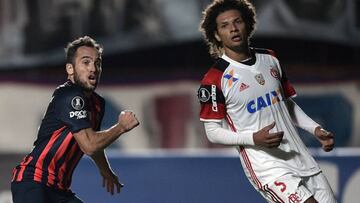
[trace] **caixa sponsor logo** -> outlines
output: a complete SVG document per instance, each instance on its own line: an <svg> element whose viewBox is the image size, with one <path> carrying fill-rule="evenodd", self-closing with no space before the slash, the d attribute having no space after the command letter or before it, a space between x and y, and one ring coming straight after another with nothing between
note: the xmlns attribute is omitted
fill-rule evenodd
<svg viewBox="0 0 360 203"><path fill-rule="evenodd" d="M283 100L280 90L276 90L278 91L272 91L268 93L267 93L263 96L261 96L256 99L250 101L247 105L247 109L249 113L254 113L258 111L262 110L262 109L277 103Z"/></svg>
<svg viewBox="0 0 360 203"><path fill-rule="evenodd" d="M71 111L69 114L70 118L72 118L76 117L76 119L80 119L88 117L87 116L87 111L85 110L82 110L78 111Z"/></svg>

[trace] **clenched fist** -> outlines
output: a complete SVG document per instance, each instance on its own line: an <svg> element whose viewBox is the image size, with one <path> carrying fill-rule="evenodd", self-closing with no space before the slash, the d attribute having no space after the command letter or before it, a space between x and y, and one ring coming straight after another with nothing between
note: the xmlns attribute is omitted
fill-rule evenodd
<svg viewBox="0 0 360 203"><path fill-rule="evenodd" d="M123 128L125 132L129 131L139 125L139 122L135 115L132 111L126 110L124 111L122 111L119 115L118 124Z"/></svg>

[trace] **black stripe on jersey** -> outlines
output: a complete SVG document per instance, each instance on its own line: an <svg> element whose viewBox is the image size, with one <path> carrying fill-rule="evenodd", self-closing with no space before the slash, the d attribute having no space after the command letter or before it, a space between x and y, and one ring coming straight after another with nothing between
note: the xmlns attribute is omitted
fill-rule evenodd
<svg viewBox="0 0 360 203"><path fill-rule="evenodd" d="M214 102L221 104L225 104L225 100L224 96L219 88L216 87L216 85L201 85L198 91L197 95L199 100L201 104L210 104Z"/></svg>
<svg viewBox="0 0 360 203"><path fill-rule="evenodd" d="M63 131L62 131L60 135L56 140L46 155L42 164L41 169L43 171L42 178L42 183L48 183L48 174L49 176L48 168L51 161L54 157L60 146L63 142L69 132L69 130L67 129Z"/></svg>
<svg viewBox="0 0 360 203"><path fill-rule="evenodd" d="M28 155L26 156L32 156L33 158L26 166L23 175L23 180L33 180L34 178L36 166L37 161L38 161L41 154L45 148L51 137L49 136L46 140L42 142L37 144L36 148L34 148L32 152Z"/></svg>
<svg viewBox="0 0 360 203"><path fill-rule="evenodd" d="M60 167L64 164L65 161L67 156L72 156L70 155L69 154L73 145L76 144L76 141L74 137L70 142L67 148L67 149L58 161L56 162L54 172L55 172L55 176L54 185L57 185L59 181L62 181L60 180L59 179L59 171Z"/></svg>
<svg viewBox="0 0 360 203"><path fill-rule="evenodd" d="M267 54L271 55L275 57L277 57L275 52L273 50L261 48L252 48L251 50L255 51L257 53L263 54Z"/></svg>
<svg viewBox="0 0 360 203"><path fill-rule="evenodd" d="M251 56L250 60L247 60L243 62L241 62L242 64L250 66L255 64L256 62L256 57L255 53L266 54L271 55L275 57L276 57L276 56L275 52L269 49L257 48L250 48L250 54Z"/></svg>
<svg viewBox="0 0 360 203"><path fill-rule="evenodd" d="M80 160L83 154L79 147L74 153L75 154L72 154L70 159L67 164L65 173L63 174L63 178L62 180L58 180L66 187L67 187L71 184L72 176L74 170L76 166ZM81 156L80 157L80 158L77 157ZM76 144L78 143L73 143Z"/></svg>
<svg viewBox="0 0 360 203"><path fill-rule="evenodd" d="M230 64L230 63L221 58L220 57L212 67L221 71L222 72L224 72L226 69Z"/></svg>

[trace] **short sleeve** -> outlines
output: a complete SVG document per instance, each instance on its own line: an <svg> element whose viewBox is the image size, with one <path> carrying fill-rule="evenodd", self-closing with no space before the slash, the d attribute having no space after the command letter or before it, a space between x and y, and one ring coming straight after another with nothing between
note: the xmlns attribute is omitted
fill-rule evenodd
<svg viewBox="0 0 360 203"><path fill-rule="evenodd" d="M201 83L200 87L197 94L201 106L200 113L200 121L219 121L225 118L226 114L225 99L222 91L221 90L221 82L222 72L215 69L211 69L205 76Z"/></svg>
<svg viewBox="0 0 360 203"><path fill-rule="evenodd" d="M287 98L296 97L296 93L295 89L291 83L288 79L286 73L282 67L281 66L278 60L274 57L279 70L280 70L280 80L282 88L283 89L285 98Z"/></svg>
<svg viewBox="0 0 360 203"><path fill-rule="evenodd" d="M54 96L53 101L55 104L55 111L58 118L62 122L70 129L70 131L74 133L79 131L79 130L91 127L91 124L88 113L88 101L83 94L79 91L70 90L68 91L63 91L57 95Z"/></svg>
<svg viewBox="0 0 360 203"><path fill-rule="evenodd" d="M294 97L296 96L296 92L293 86L288 79L285 72L284 72L282 68L282 71L281 84L284 92L285 98L289 98Z"/></svg>

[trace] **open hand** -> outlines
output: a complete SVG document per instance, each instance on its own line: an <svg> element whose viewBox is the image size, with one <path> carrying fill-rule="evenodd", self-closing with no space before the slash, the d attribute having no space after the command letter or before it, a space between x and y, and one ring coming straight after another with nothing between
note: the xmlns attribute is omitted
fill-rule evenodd
<svg viewBox="0 0 360 203"><path fill-rule="evenodd" d="M321 144L324 151L327 152L331 151L334 147L334 136L332 132L329 132L325 130L319 126L315 129L315 130L314 134Z"/></svg>
<svg viewBox="0 0 360 203"><path fill-rule="evenodd" d="M273 123L267 126L266 126L257 132L256 131L253 135L253 138L255 145L270 148L274 148L279 146L283 138L284 131L273 133L268 132L275 126L275 122L273 122Z"/></svg>
<svg viewBox="0 0 360 203"><path fill-rule="evenodd" d="M119 193L121 192L121 188L124 186L123 184L119 182L118 178L111 170L106 172L101 172L101 174L103 178L103 187L106 187L107 192L109 192L112 196L115 192Z"/></svg>

